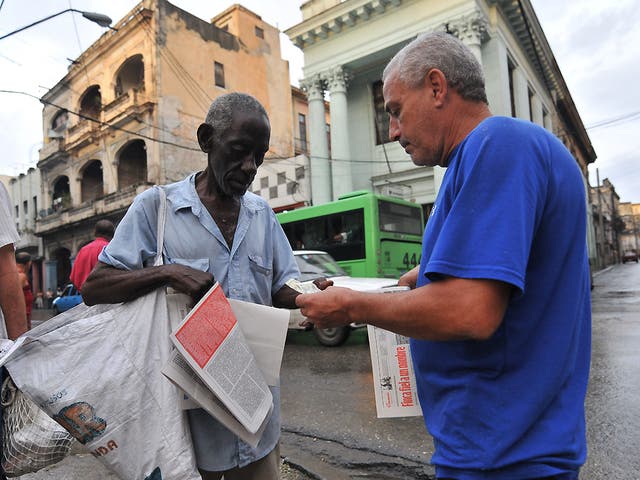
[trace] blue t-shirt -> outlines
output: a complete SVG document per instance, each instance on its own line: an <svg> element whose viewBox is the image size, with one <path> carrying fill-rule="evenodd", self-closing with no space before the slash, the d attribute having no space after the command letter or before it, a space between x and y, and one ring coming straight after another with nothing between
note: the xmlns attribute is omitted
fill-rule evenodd
<svg viewBox="0 0 640 480"><path fill-rule="evenodd" d="M428 429L435 441L434 462L438 476L465 479L513 480L556 475L574 479L586 456L584 404L589 372L591 337L590 278L586 240L586 211L585 188L577 163L558 138L532 123L504 117L490 117L478 125L454 150L425 231L418 287L446 276L499 280L515 287L502 323L489 340L436 342L412 340L411 347L419 385L419 396Z"/></svg>

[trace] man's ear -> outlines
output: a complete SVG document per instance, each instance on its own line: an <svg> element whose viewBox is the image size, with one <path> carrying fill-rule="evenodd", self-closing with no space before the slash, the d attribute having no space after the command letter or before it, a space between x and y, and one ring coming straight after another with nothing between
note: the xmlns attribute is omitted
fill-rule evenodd
<svg viewBox="0 0 640 480"><path fill-rule="evenodd" d="M198 142L201 149L204 153L209 153L211 149L213 136L213 127L207 123L203 123L198 127L197 134Z"/></svg>
<svg viewBox="0 0 640 480"><path fill-rule="evenodd" d="M448 83L444 74L441 70L434 68L430 69L425 77L425 83L424 85L428 93L436 103L436 106L440 106L443 104L448 92Z"/></svg>

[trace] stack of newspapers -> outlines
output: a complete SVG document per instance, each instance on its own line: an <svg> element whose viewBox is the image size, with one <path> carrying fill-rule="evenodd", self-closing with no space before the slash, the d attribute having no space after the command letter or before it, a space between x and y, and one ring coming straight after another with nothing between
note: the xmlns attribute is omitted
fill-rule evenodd
<svg viewBox="0 0 640 480"><path fill-rule="evenodd" d="M184 391L183 408L202 408L250 445L257 446L273 408L273 399L268 386L277 385L289 318L289 311L226 298L217 282L189 312L189 299L186 295L174 294L168 296L168 307L174 310L174 318L185 318L172 330L171 339L176 348L162 369L162 373Z"/></svg>

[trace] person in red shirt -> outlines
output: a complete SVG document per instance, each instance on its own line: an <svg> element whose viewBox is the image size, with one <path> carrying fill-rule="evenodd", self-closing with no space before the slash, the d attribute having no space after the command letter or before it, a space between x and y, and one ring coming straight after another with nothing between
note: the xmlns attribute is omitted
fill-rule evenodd
<svg viewBox="0 0 640 480"><path fill-rule="evenodd" d="M77 289L80 290L86 279L96 265L98 256L102 250L109 242L113 237L115 228L113 223L109 220L104 219L98 221L95 226L94 233L96 238L91 242L80 249L76 257L71 270L70 279Z"/></svg>

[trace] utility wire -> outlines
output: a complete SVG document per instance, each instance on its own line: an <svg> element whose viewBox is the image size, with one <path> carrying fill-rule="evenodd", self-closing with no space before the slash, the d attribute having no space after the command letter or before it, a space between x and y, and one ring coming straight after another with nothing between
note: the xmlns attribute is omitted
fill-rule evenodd
<svg viewBox="0 0 640 480"><path fill-rule="evenodd" d="M632 112L615 117L597 122L585 128L588 130L592 130L598 128L605 127L613 125L617 123L621 123L632 120L636 117L640 116L640 111L635 111L637 112Z"/></svg>
<svg viewBox="0 0 640 480"><path fill-rule="evenodd" d="M46 100L44 100L34 95L24 92L0 89L0 93L4 93L24 95L36 99L43 103L65 111L78 117L98 124L101 126L133 135L142 138L158 143L164 144L187 150L201 152L199 148L190 147L185 145L178 144L174 142L157 139L147 135L110 124L108 122L104 122L78 112L73 111Z"/></svg>

